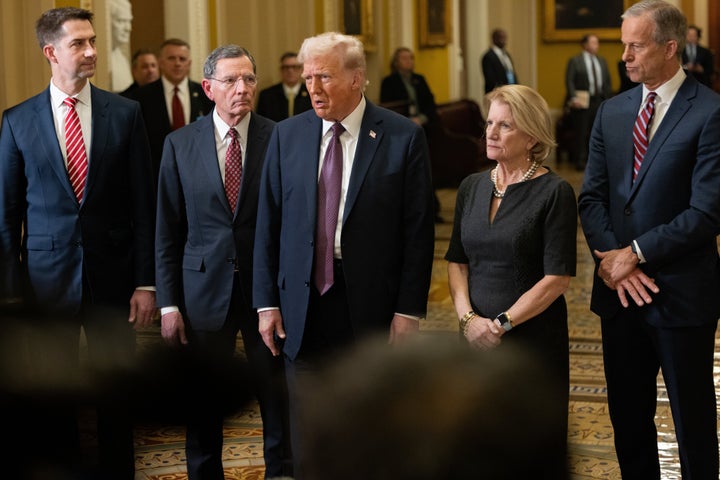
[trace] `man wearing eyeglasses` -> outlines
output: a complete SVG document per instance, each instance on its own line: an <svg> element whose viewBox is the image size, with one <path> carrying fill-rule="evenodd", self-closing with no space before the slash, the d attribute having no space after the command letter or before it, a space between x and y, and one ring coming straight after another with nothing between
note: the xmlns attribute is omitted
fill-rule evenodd
<svg viewBox="0 0 720 480"><path fill-rule="evenodd" d="M257 314L252 307L252 258L261 169L274 122L251 112L257 84L255 61L247 50L236 45L225 45L214 50L205 61L202 89L216 105L212 113L168 135L165 143L159 176L156 263L158 306L161 310L162 336L168 344L190 354L193 371L188 373L188 382L182 396L192 398L188 415L186 447L189 480L222 480L223 414L228 412L228 396L215 393L228 382L236 382L231 389L244 387L242 375L224 374L233 363L237 332L241 333L262 417L266 478L288 476L291 463L284 425L286 407L282 358L272 356L259 335ZM208 385L208 378L218 378L220 385Z"/></svg>
<svg viewBox="0 0 720 480"><path fill-rule="evenodd" d="M159 50L158 63L161 75L159 79L136 90L127 96L140 103L150 144L153 163L153 171L156 181L165 138L169 133L210 113L214 104L205 94L201 85L188 78L191 65L190 45L182 39L172 38L164 41Z"/></svg>
<svg viewBox="0 0 720 480"><path fill-rule="evenodd" d="M277 122L311 109L311 100L305 85L301 80L302 64L298 62L296 52L286 52L280 58L280 70L282 81L265 89L260 92L256 111L260 115L267 117Z"/></svg>

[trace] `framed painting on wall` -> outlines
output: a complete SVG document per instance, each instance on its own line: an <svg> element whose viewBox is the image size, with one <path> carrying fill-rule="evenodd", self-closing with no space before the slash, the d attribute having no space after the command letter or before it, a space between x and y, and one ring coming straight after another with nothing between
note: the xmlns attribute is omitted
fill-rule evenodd
<svg viewBox="0 0 720 480"><path fill-rule="evenodd" d="M366 51L372 51L376 48L375 41L372 6L373 0L344 0L341 2L340 15L340 22L343 28L343 32L348 35L352 35L358 37L363 43Z"/></svg>
<svg viewBox="0 0 720 480"><path fill-rule="evenodd" d="M431 47L442 47L450 43L452 35L451 30L452 11L451 8L451 0L418 0L419 23L419 46L424 48Z"/></svg>
<svg viewBox="0 0 720 480"><path fill-rule="evenodd" d="M633 0L544 0L544 18L543 40L548 41L580 41L583 36L590 33L597 35L600 40L620 40L621 15Z"/></svg>

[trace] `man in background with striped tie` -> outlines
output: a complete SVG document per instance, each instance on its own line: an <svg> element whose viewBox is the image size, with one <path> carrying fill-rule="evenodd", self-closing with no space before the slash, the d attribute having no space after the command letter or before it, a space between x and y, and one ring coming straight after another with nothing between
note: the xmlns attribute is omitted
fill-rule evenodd
<svg viewBox="0 0 720 480"><path fill-rule="evenodd" d="M149 325L155 308L153 247L155 194L151 173L150 152L138 103L91 86L89 79L95 72L97 58L96 41L91 12L76 8L60 8L46 11L36 23L36 33L42 52L51 67L52 77L47 90L4 112L0 139L0 300L20 306L29 332L13 361L15 368L30 368L24 378L38 382L24 388L47 393L34 399L39 408L23 419L22 411L16 412L20 432L43 433L42 456L31 465L45 478L79 478L82 461L75 408L80 400L69 395L90 393L79 372L81 326L87 341L89 366L100 379L131 367L135 346L135 329ZM132 480L134 476L133 434L127 401L118 394L109 403L100 402L96 413L99 462L99 478ZM45 407L53 411L43 416Z"/></svg>
<svg viewBox="0 0 720 480"><path fill-rule="evenodd" d="M717 415L713 373L715 332L720 309L720 264L716 238L720 230L720 97L682 70L681 59L688 23L677 7L660 0L646 0L631 6L624 14L621 32L628 78L641 84L608 100L600 106L591 135L589 158L579 199L579 213L585 236L597 262L590 309L601 317L604 361L610 417L613 425L615 446L623 479L661 479L655 421L658 375L661 368L675 425L683 479L718 479Z"/></svg>

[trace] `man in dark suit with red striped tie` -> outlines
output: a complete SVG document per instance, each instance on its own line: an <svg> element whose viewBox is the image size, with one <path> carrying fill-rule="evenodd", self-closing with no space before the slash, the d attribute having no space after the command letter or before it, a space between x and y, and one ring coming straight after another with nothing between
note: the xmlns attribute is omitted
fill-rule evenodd
<svg viewBox="0 0 720 480"><path fill-rule="evenodd" d="M81 326L87 340L89 364L100 373L123 371L132 363L135 346L134 328L149 326L155 309L154 266L155 189L151 177L150 152L139 105L135 102L92 86L88 80L95 72L97 58L96 41L91 12L76 8L60 8L46 11L37 22L36 33L44 55L53 74L48 89L3 113L0 145L0 302L19 303L25 313L36 321L26 342L32 369L27 377L44 373L64 392L78 393L72 388L86 385L78 381ZM44 442L42 461L61 472L42 470L41 478L76 478L81 453L74 404L64 403L62 397L52 403L53 413L49 417L33 411L28 421L24 429L43 432ZM97 413L97 434L102 478L132 480L134 476L133 432L126 400L113 396L114 403L100 404ZM50 385L41 386L47 394L55 392Z"/></svg>
<svg viewBox="0 0 720 480"><path fill-rule="evenodd" d="M624 13L621 31L628 78L642 84L610 99L600 105L591 136L589 158L579 199L579 212L585 235L597 264L590 307L602 321L603 352L610 416L614 430L615 446L623 478L660 480L655 412L658 395L658 372L662 369L675 427L683 479L717 479L719 466L715 387L713 377L715 332L720 311L720 262L716 240L720 226L720 97L682 70L680 62L688 23L678 8L661 0L646 0L633 5Z"/></svg>
<svg viewBox="0 0 720 480"><path fill-rule="evenodd" d="M167 134L210 113L214 103L207 97L199 83L192 81L188 78L191 65L190 50L189 44L181 39L172 38L164 41L159 50L158 62L161 74L159 79L128 94L129 98L137 100L140 104L151 149L154 179L157 179L164 141Z"/></svg>

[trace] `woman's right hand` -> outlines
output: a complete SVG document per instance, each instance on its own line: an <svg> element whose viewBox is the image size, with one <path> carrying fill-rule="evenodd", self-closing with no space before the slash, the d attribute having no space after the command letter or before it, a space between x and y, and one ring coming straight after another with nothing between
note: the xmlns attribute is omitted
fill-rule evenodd
<svg viewBox="0 0 720 480"><path fill-rule="evenodd" d="M501 338L504 332L503 328L494 323L492 319L476 316L470 320L466 328L465 335L466 339L473 347L485 350L493 348L497 346L501 343Z"/></svg>

